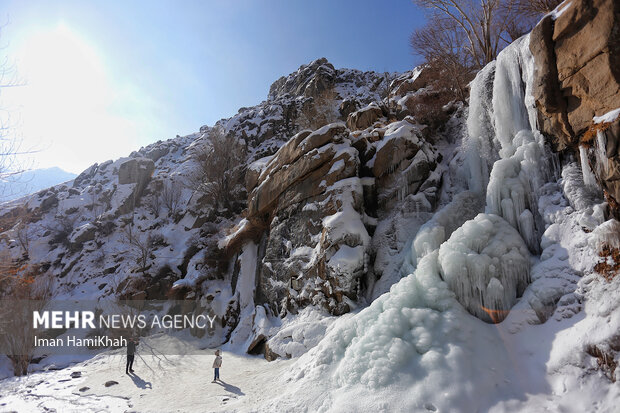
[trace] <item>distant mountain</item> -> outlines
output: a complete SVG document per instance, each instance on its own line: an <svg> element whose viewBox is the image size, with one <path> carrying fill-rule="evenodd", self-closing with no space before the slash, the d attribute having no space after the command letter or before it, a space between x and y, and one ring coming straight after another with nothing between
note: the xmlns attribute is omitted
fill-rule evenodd
<svg viewBox="0 0 620 413"><path fill-rule="evenodd" d="M57 167L46 168L31 170L12 176L8 181L0 182L0 202L3 202L19 198L46 188L74 179L77 175L63 170Z"/></svg>

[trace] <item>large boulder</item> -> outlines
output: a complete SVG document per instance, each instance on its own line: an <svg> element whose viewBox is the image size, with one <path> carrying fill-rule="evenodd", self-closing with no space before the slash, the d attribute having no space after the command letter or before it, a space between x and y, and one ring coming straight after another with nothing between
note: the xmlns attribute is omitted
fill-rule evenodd
<svg viewBox="0 0 620 413"><path fill-rule="evenodd" d="M122 163L119 167L118 174L119 184L123 185L126 184L138 184L138 186L143 187L148 183L155 169L153 160L148 158L134 158Z"/></svg>
<svg viewBox="0 0 620 413"><path fill-rule="evenodd" d="M353 131L358 130L362 130L367 128L371 126L384 115L380 107L376 103L372 103L366 107L362 109L349 114L347 120L347 125L349 129Z"/></svg>
<svg viewBox="0 0 620 413"><path fill-rule="evenodd" d="M253 188L248 199L248 211L250 215L263 215L274 209L276 204L279 210L289 205L281 196L288 188L296 185L304 188L303 194L307 197L323 192L326 188L320 188L320 184L324 179L326 185L334 182L342 176L333 173L332 168L336 163L340 164L346 161L349 165L353 165L353 173L355 173L355 163L350 150L341 152L343 141L348 132L342 123L334 123L326 126L312 133L305 131L296 135L279 150L261 173L257 181L257 186ZM296 200L300 200L305 197L300 195ZM351 172L350 167L348 173L345 177L350 176ZM247 179L250 184L254 179ZM284 204L278 201L285 201Z"/></svg>
<svg viewBox="0 0 620 413"><path fill-rule="evenodd" d="M148 158L133 158L124 162L119 166L118 173L118 179L119 183L114 192L111 202L111 211L116 216L125 214L132 211L140 198L151 178L155 168L153 160Z"/></svg>

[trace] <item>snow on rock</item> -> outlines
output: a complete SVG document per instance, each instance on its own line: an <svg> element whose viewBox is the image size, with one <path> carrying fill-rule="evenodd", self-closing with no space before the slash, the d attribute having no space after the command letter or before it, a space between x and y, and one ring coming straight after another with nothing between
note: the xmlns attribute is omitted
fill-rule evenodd
<svg viewBox="0 0 620 413"><path fill-rule="evenodd" d="M593 117L593 122L598 124L599 123L609 123L614 122L619 116L620 118L620 108L618 108L605 113L604 115L598 116Z"/></svg>
<svg viewBox="0 0 620 413"><path fill-rule="evenodd" d="M323 338L330 327L337 318L313 307L306 307L296 315L288 314L274 330L273 337L271 337L267 343L269 349L269 353L273 356L288 358L295 358L299 357L318 344Z"/></svg>
<svg viewBox="0 0 620 413"><path fill-rule="evenodd" d="M620 248L620 222L614 219L606 221L595 227L590 236L590 243L593 248L600 248L605 245L615 248Z"/></svg>
<svg viewBox="0 0 620 413"><path fill-rule="evenodd" d="M466 222L452 234L450 238L439 248L439 259L440 273L461 304L471 313L484 321L497 323L502 321L530 282L530 270L529 253L525 244L518 232L499 216L490 214L479 214L475 219Z"/></svg>

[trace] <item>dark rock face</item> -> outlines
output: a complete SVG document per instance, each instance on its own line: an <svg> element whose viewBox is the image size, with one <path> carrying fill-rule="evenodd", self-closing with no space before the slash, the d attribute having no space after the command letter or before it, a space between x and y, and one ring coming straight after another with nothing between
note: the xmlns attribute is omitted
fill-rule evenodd
<svg viewBox="0 0 620 413"><path fill-rule="evenodd" d="M613 0L577 0L565 5L565 9L556 20L547 15L532 32L530 39L530 48L536 63L533 92L538 112L539 128L551 139L558 150L576 150L579 145L585 146L590 151L591 165L612 206L620 199L620 192L617 183L618 158L612 153L618 145L616 127L608 125L599 127L593 124L593 117L600 116L620 107L620 3ZM598 148L599 153L608 153L606 160L593 156L594 147L605 142L606 148ZM599 138L593 143L597 130L604 130L604 139Z"/></svg>
<svg viewBox="0 0 620 413"><path fill-rule="evenodd" d="M259 268L258 295L277 312L294 311L300 306L323 303L328 310L340 315L349 309L344 296L357 300L357 281L352 281L350 277L357 279L362 275L369 237L362 223L363 205L360 180L358 176L359 162L357 151L350 143L349 132L342 123L334 123L312 132L301 132L284 145L266 165L257 178L247 179L248 183L257 185L251 191L248 200L248 219L263 216L272 217L269 228L265 255ZM338 259L337 253L343 247L355 249L357 261L351 271L342 272L335 263ZM361 233L349 238L341 227L349 219L357 222ZM339 223L339 214L344 216Z"/></svg>

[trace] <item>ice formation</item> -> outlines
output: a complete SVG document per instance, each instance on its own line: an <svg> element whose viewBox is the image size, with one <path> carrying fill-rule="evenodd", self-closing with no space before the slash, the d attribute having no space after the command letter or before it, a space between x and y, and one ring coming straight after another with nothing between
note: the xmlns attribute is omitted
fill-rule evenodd
<svg viewBox="0 0 620 413"><path fill-rule="evenodd" d="M598 169L599 176L605 176L608 171L608 159L606 151L606 135L602 130L597 131L596 148L596 162Z"/></svg>
<svg viewBox="0 0 620 413"><path fill-rule="evenodd" d="M487 205L486 212L501 216L520 232L531 252L540 253L539 239L544 229L537 209L538 189L558 175L557 159L545 144L543 137L536 128L536 113L531 92L531 84L534 69L532 56L529 50L529 36L525 36L499 54L496 64L487 66L472 83L471 94L471 107L467 124L468 128L469 166L471 172L469 186L470 190L477 191L486 189ZM488 169L491 173L483 174Z"/></svg>
<svg viewBox="0 0 620 413"><path fill-rule="evenodd" d="M471 84L469 115L467 121L468 136L464 139L463 145L466 152L467 165L469 174L469 187L471 191L483 193L486 189L489 173L494 162L498 159L500 143L495 139L493 126L494 120L492 116L492 88L495 72L495 62L491 62L480 71Z"/></svg>
<svg viewBox="0 0 620 413"><path fill-rule="evenodd" d="M466 191L455 196L452 202L440 210L426 223L421 227L411 245L411 250L409 254L406 258L401 271L403 275L411 274L415 269L417 262L425 256L438 249L441 244L449 238L452 233L466 221L475 217L483 208L483 200L480 194L474 192Z"/></svg>
<svg viewBox="0 0 620 413"><path fill-rule="evenodd" d="M588 151L586 147L580 144L579 148L580 160L583 177L584 185L595 187L596 185L596 178L589 164L588 157Z"/></svg>
<svg viewBox="0 0 620 413"><path fill-rule="evenodd" d="M530 282L530 272L529 252L518 232L501 217L491 214L480 214L475 218L467 222L453 233L449 240L441 245L439 252L439 268L442 276L459 301L470 313L487 322L501 322Z"/></svg>

